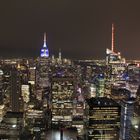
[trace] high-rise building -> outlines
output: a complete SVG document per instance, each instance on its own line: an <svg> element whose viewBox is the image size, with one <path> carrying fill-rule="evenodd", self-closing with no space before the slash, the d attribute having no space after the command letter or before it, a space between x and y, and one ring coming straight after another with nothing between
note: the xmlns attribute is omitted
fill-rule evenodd
<svg viewBox="0 0 140 140"><path fill-rule="evenodd" d="M23 102L21 94L21 86L23 82L24 84L28 81L28 77L27 70L26 66L20 65L21 60L19 59L15 60L17 59L11 59L11 62L8 58L7 62L6 59L3 65L3 73L4 71L3 78L3 88L5 95L5 103L8 107L8 110L12 112L22 112L23 110Z"/></svg>
<svg viewBox="0 0 140 140"><path fill-rule="evenodd" d="M93 98L87 99L87 110L86 110L88 115L87 118L88 118L87 125L87 134L88 140L118 140L119 138L120 120L121 106L114 101L114 100L104 97L99 97L97 98Z"/></svg>
<svg viewBox="0 0 140 140"><path fill-rule="evenodd" d="M99 74L97 78L96 79L96 84L95 82L96 88L96 96L99 97L104 97L105 87L105 79L103 74Z"/></svg>
<svg viewBox="0 0 140 140"><path fill-rule="evenodd" d="M3 72L4 71L0 70L0 106L3 102L4 95L3 84Z"/></svg>
<svg viewBox="0 0 140 140"><path fill-rule="evenodd" d="M2 121L5 114L7 110L5 105L4 104L0 104L0 124L1 122Z"/></svg>
<svg viewBox="0 0 140 140"><path fill-rule="evenodd" d="M123 81L124 80L123 76L122 76L124 72L126 67L126 62L124 57L123 59L120 52L116 52L115 49L115 28L113 23L112 25L112 42L111 49L108 49L107 47L106 52L106 63L107 67L106 78L105 88L106 86L105 93L108 96L110 96L111 90L111 85L112 85L117 82Z"/></svg>
<svg viewBox="0 0 140 140"><path fill-rule="evenodd" d="M73 100L75 92L75 83L74 76L72 70L72 68L63 67L55 67L52 71L53 75L51 81L51 88L52 94L51 92L52 100L52 106L51 110L52 114L52 126L57 125L64 125L64 127L68 127L72 126L73 110Z"/></svg>
<svg viewBox="0 0 140 140"><path fill-rule="evenodd" d="M12 66L11 68L10 83L11 94L10 97L10 108L12 109L9 109L13 112L19 112L20 110L20 103L19 99L21 95L21 89L20 85L21 87L20 78L20 74L18 70L17 70L15 66Z"/></svg>
<svg viewBox="0 0 140 140"><path fill-rule="evenodd" d="M36 67L35 66L33 67L29 67L29 81L28 81L31 85L35 85L36 79L35 80L36 74Z"/></svg>
<svg viewBox="0 0 140 140"><path fill-rule="evenodd" d="M107 54L106 59L106 63L109 64L114 64L125 63L125 59L121 57L121 56L120 52L116 53L115 48L115 28L113 23L112 26L112 39L111 46L111 50L107 48L106 51L106 56Z"/></svg>
<svg viewBox="0 0 140 140"><path fill-rule="evenodd" d="M132 119L133 115L134 107L135 98L131 98L127 100L123 100L121 104L122 108L121 113L121 125L120 136L121 140L131 140L131 133Z"/></svg>
<svg viewBox="0 0 140 140"><path fill-rule="evenodd" d="M46 40L46 32L44 35L44 42L42 50L41 48L41 52L40 56L37 61L36 72L36 86L37 94L36 92L37 99L41 101L44 97L44 96L46 93L47 95L46 90L50 85L49 78L49 53ZM45 101L44 99L43 101Z"/></svg>

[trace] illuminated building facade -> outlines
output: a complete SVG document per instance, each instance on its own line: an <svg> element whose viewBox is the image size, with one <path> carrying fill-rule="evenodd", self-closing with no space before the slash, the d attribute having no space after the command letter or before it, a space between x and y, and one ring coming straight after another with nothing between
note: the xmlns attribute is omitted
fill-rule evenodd
<svg viewBox="0 0 140 140"><path fill-rule="evenodd" d="M30 93L30 100L32 103L32 101L36 96L35 92L36 84L36 63L35 59L30 59L26 62L28 62L28 82Z"/></svg>
<svg viewBox="0 0 140 140"><path fill-rule="evenodd" d="M121 57L121 56L120 52L116 53L115 50L115 28L113 23L112 26L112 39L111 46L111 50L107 48L106 51L106 56L107 54L106 59L106 63L108 64L112 64L125 63L125 59Z"/></svg>
<svg viewBox="0 0 140 140"><path fill-rule="evenodd" d="M131 63L131 65L130 63L127 67L127 72L128 78L127 82L128 81L129 88L131 92L131 96L135 97L136 99L136 95L138 87L140 84L140 68L138 64Z"/></svg>
<svg viewBox="0 0 140 140"><path fill-rule="evenodd" d="M116 52L115 49L115 31L114 24L112 24L112 42L111 49L108 49L107 47L106 52L106 64L108 68L108 69L106 73L106 80L107 78L105 86L106 87L105 94L108 96L110 96L111 90L111 86L115 83L119 81L123 81L124 80L123 76L124 72L126 69L126 62L124 57L123 59L120 52Z"/></svg>
<svg viewBox="0 0 140 140"><path fill-rule="evenodd" d="M93 98L87 99L88 117L88 122L87 127L88 125L87 132L88 130L87 134L88 140L118 140L119 138L120 120L121 106L116 103L116 102L111 99L104 97L99 97L97 98Z"/></svg>
<svg viewBox="0 0 140 140"><path fill-rule="evenodd" d="M51 88L52 94L51 92L52 98L52 111L51 109L52 115L52 127L56 125L61 125L61 123L64 127L68 127L72 126L73 110L73 100L75 92L75 84L74 75L72 73L71 68L64 68L56 67L54 71L53 69L53 75L51 81Z"/></svg>
<svg viewBox="0 0 140 140"><path fill-rule="evenodd" d="M2 65L3 73L3 90L5 94L5 99L4 97L5 102L4 102L8 108L8 111L17 112L22 112L23 110L23 102L21 94L21 86L24 82L24 84L28 84L28 71L27 67L24 64L22 65L19 64L23 61L19 59L12 59L10 60L5 60L3 66Z"/></svg>
<svg viewBox="0 0 140 140"><path fill-rule="evenodd" d="M30 101L30 96L29 85L21 85L21 94L23 98L23 100L26 104L27 103Z"/></svg>
<svg viewBox="0 0 140 140"><path fill-rule="evenodd" d="M72 127L76 127L78 132L79 137L80 136L84 135L84 101L83 92L84 92L81 87L82 87L81 84L82 83L76 84L80 81L77 81L80 79L75 78L78 80L75 80L76 90L75 94L76 93L75 95L74 93L73 108L73 116L72 123Z"/></svg>
<svg viewBox="0 0 140 140"><path fill-rule="evenodd" d="M96 85L92 83L91 82L89 87L90 89L90 97L89 95L90 98L95 97L96 97Z"/></svg>
<svg viewBox="0 0 140 140"><path fill-rule="evenodd" d="M3 102L4 96L3 83L3 72L4 71L0 70L0 106Z"/></svg>
<svg viewBox="0 0 140 140"><path fill-rule="evenodd" d="M48 59L49 55L49 51L47 45L46 37L46 33L44 33L44 41L43 48L42 48L40 53L40 57L47 57Z"/></svg>
<svg viewBox="0 0 140 140"><path fill-rule="evenodd" d="M36 67L34 66L35 67L31 66L29 68L29 81L28 81L31 85L35 85L36 79Z"/></svg>
<svg viewBox="0 0 140 140"><path fill-rule="evenodd" d="M127 100L123 100L121 103L122 108L121 113L121 125L120 136L121 140L131 140L131 133L132 119L134 110L134 106L135 98L131 98Z"/></svg>
<svg viewBox="0 0 140 140"><path fill-rule="evenodd" d="M115 32L114 24L112 24L112 43L111 50L107 48L106 51L106 64L110 66L111 68L111 74L110 72L112 80L114 79L116 80L120 80L122 72L123 71L125 70L125 62L126 62L124 58L121 57L121 53L120 52L116 53L114 49L115 49L115 38L114 40L115 36L114 37L115 33L114 30Z"/></svg>
<svg viewBox="0 0 140 140"><path fill-rule="evenodd" d="M11 94L10 88L11 84L10 83L10 72L11 66L9 65L5 65L4 63L2 70L3 68L3 88L5 95L5 104L9 104L10 102L10 92Z"/></svg>
<svg viewBox="0 0 140 140"><path fill-rule="evenodd" d="M14 66L12 66L11 71L10 79L10 83L11 87L10 86L11 91L10 100L10 108L12 109L9 109L13 112L19 112L20 110L20 103L19 99L21 96L21 87L20 78L20 74L16 67Z"/></svg>
<svg viewBox="0 0 140 140"><path fill-rule="evenodd" d="M6 112L2 122L0 124L0 138L3 139L19 139L19 137L21 133L21 129L23 125L23 113L21 112Z"/></svg>
<svg viewBox="0 0 140 140"><path fill-rule="evenodd" d="M105 79L103 74L102 74L98 75L98 77L96 79L96 84L95 82L96 88L96 97L104 97L105 87Z"/></svg>
<svg viewBox="0 0 140 140"><path fill-rule="evenodd" d="M6 112L6 108L4 104L1 104L0 107L0 124L1 122L2 121L4 116Z"/></svg>
<svg viewBox="0 0 140 140"><path fill-rule="evenodd" d="M127 72L129 79L129 81L135 82L136 84L136 81L139 85L140 83L140 69L139 65L132 63L130 64L128 64L127 68Z"/></svg>
<svg viewBox="0 0 140 140"><path fill-rule="evenodd" d="M36 131L40 132L44 131L46 127L46 123L44 118L44 114L43 110L39 110L31 108L27 108L29 109L27 110L25 115L26 117L26 124L33 133L38 132Z"/></svg>
<svg viewBox="0 0 140 140"><path fill-rule="evenodd" d="M49 78L49 53L46 42L46 34L44 34L44 44L42 50L41 48L41 53L39 58L37 59L36 72L36 96L39 101L41 101L44 97L46 87L47 89L50 85Z"/></svg>
<svg viewBox="0 0 140 140"><path fill-rule="evenodd" d="M113 82L117 80L122 80L122 76L123 72L124 71L126 66L125 63L125 59L121 58L121 57L120 53L116 53L111 51L112 50L107 49L107 53L106 51L107 55L107 61L106 59L107 64L110 68L110 74L109 75L111 79Z"/></svg>

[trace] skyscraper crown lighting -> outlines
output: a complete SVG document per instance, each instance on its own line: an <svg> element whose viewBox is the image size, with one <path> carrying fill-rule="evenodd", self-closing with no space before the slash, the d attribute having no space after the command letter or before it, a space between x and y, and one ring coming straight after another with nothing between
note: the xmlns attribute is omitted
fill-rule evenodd
<svg viewBox="0 0 140 140"><path fill-rule="evenodd" d="M44 33L44 41L43 48L42 48L40 53L40 57L49 57L49 52L47 44L46 35L46 33Z"/></svg>

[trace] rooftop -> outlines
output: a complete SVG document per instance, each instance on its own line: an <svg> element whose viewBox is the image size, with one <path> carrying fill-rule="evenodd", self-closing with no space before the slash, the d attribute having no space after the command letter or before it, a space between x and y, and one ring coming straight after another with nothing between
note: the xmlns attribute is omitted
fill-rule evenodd
<svg viewBox="0 0 140 140"><path fill-rule="evenodd" d="M95 98L91 98L86 100L88 104L91 108L97 106L95 107L100 106L98 107L103 106L107 106L105 107L112 106L116 106L114 107L118 106L116 107L120 106L118 103L111 99L106 97L97 97Z"/></svg>

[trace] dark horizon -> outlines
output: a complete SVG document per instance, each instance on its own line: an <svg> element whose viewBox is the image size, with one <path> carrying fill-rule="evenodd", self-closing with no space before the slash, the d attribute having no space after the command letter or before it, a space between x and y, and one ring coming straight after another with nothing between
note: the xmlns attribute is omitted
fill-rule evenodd
<svg viewBox="0 0 140 140"><path fill-rule="evenodd" d="M122 56L128 59L140 59L139 53L140 39L139 40L140 32L140 8L139 10L140 1L116 0L112 1L112 0L103 1L99 0L87 1L89 2L81 1L58 1L52 2L31 0L27 2L14 0L9 2L3 1L0 6L0 15L1 19L0 26L0 57L37 57L43 44L43 35L46 31L48 35L48 46L51 54L57 55L60 47L62 51L62 56L73 59L105 59L105 52L106 48L111 48L111 26L113 22L115 25L115 50L121 52Z"/></svg>

